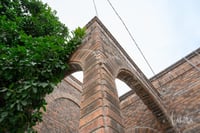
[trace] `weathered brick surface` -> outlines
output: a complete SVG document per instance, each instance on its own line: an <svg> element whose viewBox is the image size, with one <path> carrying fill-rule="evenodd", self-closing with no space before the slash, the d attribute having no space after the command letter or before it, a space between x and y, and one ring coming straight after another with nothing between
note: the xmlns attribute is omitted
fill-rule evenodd
<svg viewBox="0 0 200 133"><path fill-rule="evenodd" d="M47 96L46 99L48 104L47 105L47 110L43 115L43 122L38 124L35 128L36 129L38 133L79 133L79 127L80 111L80 107L81 87L79 83L74 81L75 80L71 77L67 77L54 89L53 93Z"/></svg>
<svg viewBox="0 0 200 133"><path fill-rule="evenodd" d="M158 133L160 132L156 130L151 128L143 127L137 127L135 128L130 128L126 130L126 133Z"/></svg>
<svg viewBox="0 0 200 133"><path fill-rule="evenodd" d="M187 59L199 68L196 68L184 60L182 60L149 80L144 75L134 62L130 58L102 23L95 17L86 25L87 29L87 33L81 45L71 57L69 62L71 70L66 74L69 75L74 72L82 70L83 72L83 83L79 82L71 76L69 76L62 81L54 91L54 92L46 97L48 103L47 110L44 114L43 122L37 125L35 128L38 132L67 133L177 133L181 132L188 133L198 133L200 126L200 81L200 76L199 67L200 55L194 53L187 57ZM116 77L124 82L133 90L119 98L117 95L117 91L115 83ZM196 52L200 53L200 49Z"/></svg>
<svg viewBox="0 0 200 133"><path fill-rule="evenodd" d="M200 76L200 72L198 68L200 68L200 55L197 53L200 53L200 49L197 50L197 51L191 54L186 57L194 66L193 66L185 60L183 59L178 62L173 66L176 66L171 68L167 69L162 73L156 77L152 79L152 83L155 85L162 95L164 103L168 111L170 112L174 125L179 128L181 132L190 132L198 133L200 128ZM162 86L157 85L158 79L161 83L159 84Z"/></svg>
<svg viewBox="0 0 200 133"><path fill-rule="evenodd" d="M83 83L83 90L81 104L80 131L84 130L85 126L92 121L96 120L97 117L101 117L105 118L109 117L114 124L109 125L109 131L117 132L117 130L123 131L123 127L121 113L119 103L119 99L117 95L116 86L114 81L116 77L126 82L137 93L144 103L151 111L158 120L163 126L166 130L168 128L173 129L172 124L166 110L165 109L161 102L162 102L155 89L139 69L121 47L118 43L100 21L95 17L87 26L87 35L83 42L81 46L73 55L70 60L70 64L73 66L80 66L78 67L72 67L72 72L76 71L77 68L82 68L84 74ZM104 120L104 125L102 128L108 127L108 123ZM97 127L93 127L90 131L96 130ZM106 132L108 130L103 130ZM165 123L161 122L165 121ZM107 103L104 102L107 101Z"/></svg>
<svg viewBox="0 0 200 133"><path fill-rule="evenodd" d="M175 127L182 133L198 133L200 130L200 75L200 71L197 69L200 68L200 55L197 53L200 53L200 49L196 50L198 51L192 53L186 57L195 66L193 66L185 60L183 59L179 61L162 72L151 79L152 84L156 87L162 98L163 103L169 113ZM156 132L167 132L162 130L163 128L162 126L156 119L149 109L146 107L138 96L133 92L129 94L125 94L128 96L120 98L122 99L120 104L126 132L134 132L139 127L143 127L156 129Z"/></svg>
<svg viewBox="0 0 200 133"><path fill-rule="evenodd" d="M136 94L133 94L131 95L122 101L121 102L121 109L124 122L125 130L128 133L131 131L129 130L136 132L138 129L138 127L142 127L148 129L150 128L153 129L158 132L159 130L159 132L163 131L163 127L162 126L158 121L156 118L143 102Z"/></svg>

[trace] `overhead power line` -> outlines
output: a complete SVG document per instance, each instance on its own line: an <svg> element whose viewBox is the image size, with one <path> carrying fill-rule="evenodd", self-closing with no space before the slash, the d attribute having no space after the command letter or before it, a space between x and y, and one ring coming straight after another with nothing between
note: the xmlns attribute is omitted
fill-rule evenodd
<svg viewBox="0 0 200 133"><path fill-rule="evenodd" d="M96 15L98 18L98 13L96 5L95 0L93 0L93 3Z"/></svg>
<svg viewBox="0 0 200 133"><path fill-rule="evenodd" d="M123 20L114 7L110 1L111 0L107 0L107 1L113 10L120 20L124 26L126 30L131 38L131 39L135 44L140 53L144 59L146 63L150 69L153 74L154 76L155 74L155 73L153 69L147 59L143 53L143 52L140 48L138 44L132 35L128 28Z"/></svg>

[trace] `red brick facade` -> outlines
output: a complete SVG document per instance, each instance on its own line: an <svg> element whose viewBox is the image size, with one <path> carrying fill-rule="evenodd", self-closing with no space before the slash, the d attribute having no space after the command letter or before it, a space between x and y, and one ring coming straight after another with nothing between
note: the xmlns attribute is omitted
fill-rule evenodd
<svg viewBox="0 0 200 133"><path fill-rule="evenodd" d="M43 133L79 133L79 129L80 111L80 102L81 94L82 90L81 83L75 79L71 76L66 77L68 78L63 79L61 83L54 89L53 93L47 96L46 99L47 103L48 103L46 112L44 112L43 117L43 122L38 124L35 128L38 132Z"/></svg>
<svg viewBox="0 0 200 133"><path fill-rule="evenodd" d="M179 128L181 132L188 133L196 133L200 132L200 53L200 49L197 50L170 67L151 79L152 84L158 89L164 102L164 104L169 113L174 125ZM160 81L160 85L158 85L158 81Z"/></svg>
<svg viewBox="0 0 200 133"><path fill-rule="evenodd" d="M48 103L46 112L44 112L43 122L38 124L35 128L38 132L67 133L177 133L181 132L188 133L197 133L200 129L200 73L199 69L200 57L200 50L186 57L187 61L183 59L154 77L148 80L133 61L130 58L102 23L95 17L86 25L87 33L81 45L73 55L70 60L71 69L64 80L54 89L54 92L46 97ZM120 98L118 97L115 82L116 77L117 78L125 82L132 90ZM83 71L83 83L81 83L69 75L72 73L80 70Z"/></svg>

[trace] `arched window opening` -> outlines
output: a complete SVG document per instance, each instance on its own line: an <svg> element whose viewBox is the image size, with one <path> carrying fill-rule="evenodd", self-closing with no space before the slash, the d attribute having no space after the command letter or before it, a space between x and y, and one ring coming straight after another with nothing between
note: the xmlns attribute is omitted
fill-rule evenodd
<svg viewBox="0 0 200 133"><path fill-rule="evenodd" d="M83 71L79 71L71 74L73 76L82 83L83 83Z"/></svg>
<svg viewBox="0 0 200 133"><path fill-rule="evenodd" d="M119 97L132 90L131 89L125 82L124 82L118 79L115 80L115 81L118 94Z"/></svg>

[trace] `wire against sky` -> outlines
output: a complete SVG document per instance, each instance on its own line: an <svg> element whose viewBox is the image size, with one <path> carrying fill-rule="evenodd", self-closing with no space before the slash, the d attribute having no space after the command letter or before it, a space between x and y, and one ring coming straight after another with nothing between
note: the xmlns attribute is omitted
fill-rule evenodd
<svg viewBox="0 0 200 133"><path fill-rule="evenodd" d="M120 20L124 26L126 30L131 38L131 39L135 44L140 53L144 59L150 69L154 76L155 74L155 73L153 69L145 56L137 43L131 33L123 20L114 7L110 1L111 0L107 0L107 1L113 10Z"/></svg>
<svg viewBox="0 0 200 133"><path fill-rule="evenodd" d="M95 0L93 0L93 4L95 9L96 15L98 18L98 13L96 5Z"/></svg>

